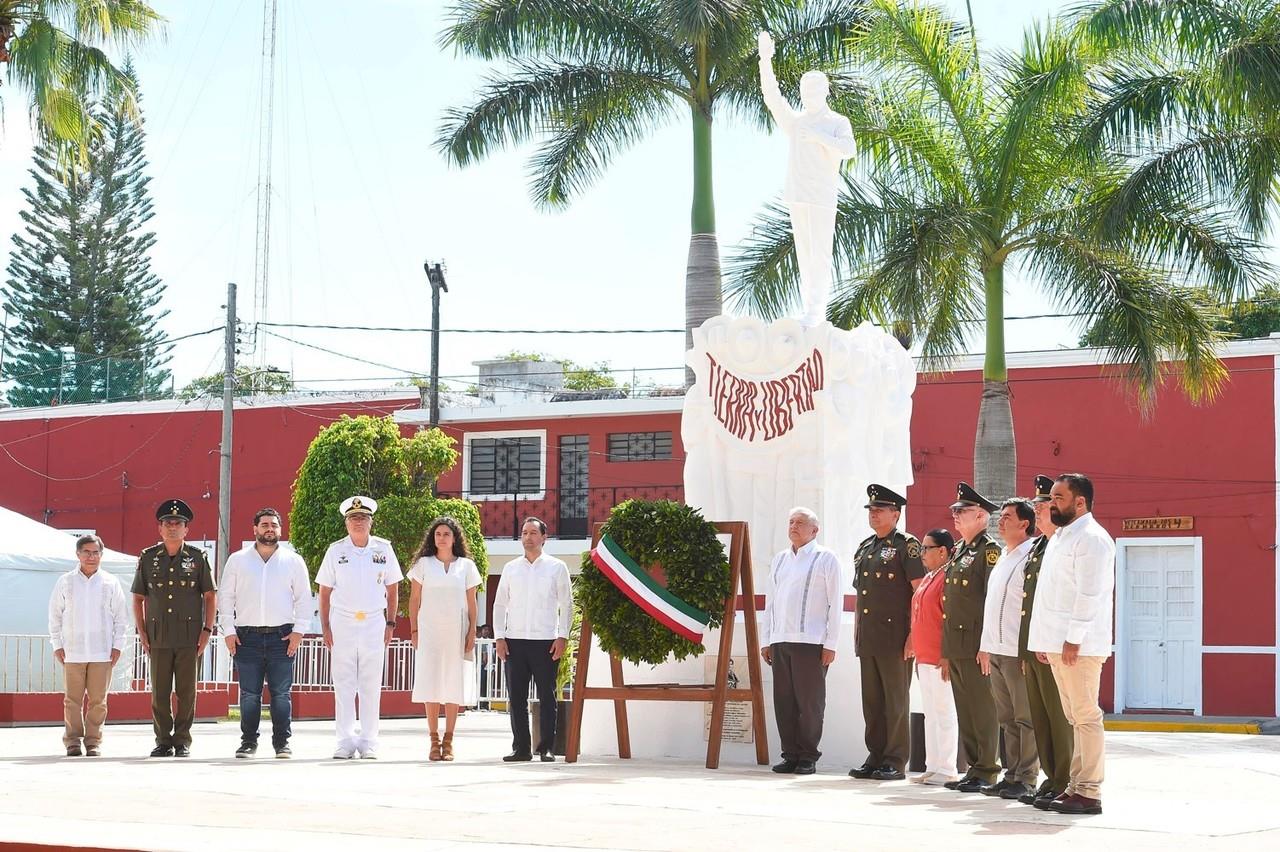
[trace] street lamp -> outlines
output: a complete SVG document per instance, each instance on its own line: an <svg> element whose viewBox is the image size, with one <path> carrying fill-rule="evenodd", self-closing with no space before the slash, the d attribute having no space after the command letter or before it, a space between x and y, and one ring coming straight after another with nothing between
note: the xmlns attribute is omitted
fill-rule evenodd
<svg viewBox="0 0 1280 852"><path fill-rule="evenodd" d="M429 260L424 266L432 291L432 328L431 351L430 404L430 428L437 428L439 421L439 347L440 325L440 293L448 291L445 275L445 266L441 263L432 264Z"/></svg>

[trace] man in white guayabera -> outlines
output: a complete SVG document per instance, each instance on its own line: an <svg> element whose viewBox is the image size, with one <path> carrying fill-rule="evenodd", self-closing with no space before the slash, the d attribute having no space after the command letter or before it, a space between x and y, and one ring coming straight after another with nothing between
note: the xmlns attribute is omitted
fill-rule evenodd
<svg viewBox="0 0 1280 852"><path fill-rule="evenodd" d="M856 152L850 121L828 107L829 83L827 76L819 71L808 71L800 79L802 111L796 112L782 96L771 64L776 47L770 35L762 30L758 37L762 95L774 121L790 141L787 175L782 198L790 213L800 279L803 314L800 319L803 326L815 326L823 322L832 284L832 258L840 163Z"/></svg>

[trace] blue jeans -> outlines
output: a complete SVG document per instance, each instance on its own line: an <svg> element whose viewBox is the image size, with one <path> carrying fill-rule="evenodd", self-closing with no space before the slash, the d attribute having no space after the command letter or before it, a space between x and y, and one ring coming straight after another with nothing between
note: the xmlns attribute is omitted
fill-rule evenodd
<svg viewBox="0 0 1280 852"><path fill-rule="evenodd" d="M258 742L264 680L269 690L273 748L278 749L288 744L291 734L291 701L290 692L293 681L293 659L287 655L288 639L293 625L282 625L276 632L266 633L237 628L239 643L234 659L239 681L242 741L254 744Z"/></svg>

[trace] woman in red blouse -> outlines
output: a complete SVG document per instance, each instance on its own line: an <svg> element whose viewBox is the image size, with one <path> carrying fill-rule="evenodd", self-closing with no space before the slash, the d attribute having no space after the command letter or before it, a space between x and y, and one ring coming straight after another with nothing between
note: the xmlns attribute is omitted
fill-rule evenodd
<svg viewBox="0 0 1280 852"><path fill-rule="evenodd" d="M904 652L904 659L915 658L924 708L926 759L926 773L911 778L911 782L940 786L957 778L956 764L958 732L956 712L951 689L940 666L943 617L942 598L945 585L943 568L949 559L954 542L951 533L943 529L935 529L926 534L922 539L921 560L928 573L913 593L911 616L911 629Z"/></svg>

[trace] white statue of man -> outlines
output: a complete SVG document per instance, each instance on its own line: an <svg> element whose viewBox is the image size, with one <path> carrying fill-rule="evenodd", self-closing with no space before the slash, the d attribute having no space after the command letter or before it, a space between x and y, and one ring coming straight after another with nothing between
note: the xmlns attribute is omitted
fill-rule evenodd
<svg viewBox="0 0 1280 852"><path fill-rule="evenodd" d="M788 166L782 201L787 205L792 225L800 278L803 313L800 322L809 328L824 321L832 284L832 258L840 163L855 154L855 144L849 119L831 110L827 102L830 81L821 71L810 71L801 76L800 89L803 110L796 112L782 96L771 64L776 47L768 32L761 31L758 37L761 83L763 98L776 124L791 139Z"/></svg>

